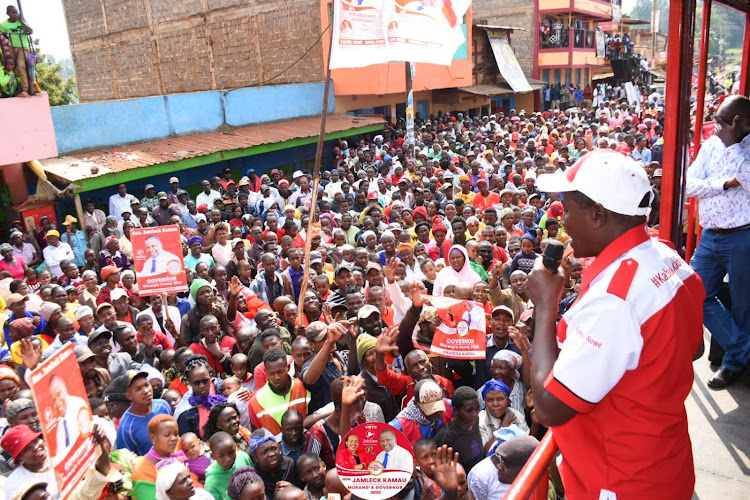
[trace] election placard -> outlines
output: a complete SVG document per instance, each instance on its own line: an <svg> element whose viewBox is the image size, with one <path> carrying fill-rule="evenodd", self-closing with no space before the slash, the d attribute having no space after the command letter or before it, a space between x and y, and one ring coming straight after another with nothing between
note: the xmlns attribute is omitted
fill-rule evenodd
<svg viewBox="0 0 750 500"><path fill-rule="evenodd" d="M445 297L431 297L430 302L438 311L438 316L441 321L435 331L430 351L434 354L453 359L484 359L486 354L486 317L484 309L475 302L458 300Z"/></svg>
<svg viewBox="0 0 750 500"><path fill-rule="evenodd" d="M333 39L330 69L360 67L393 61L422 62L449 66L458 47L466 41L462 25L464 16L470 5L470 0L419 1L405 0L333 0L334 15L332 25Z"/></svg>
<svg viewBox="0 0 750 500"><path fill-rule="evenodd" d="M179 227L176 225L162 226L134 229L130 232L133 249L133 259L140 296L149 296L163 293L180 292L187 290L187 279L184 269L184 264Z"/></svg>
<svg viewBox="0 0 750 500"><path fill-rule="evenodd" d="M72 342L62 347L30 373L30 385L39 415L42 431L47 444L59 490L61 499L68 499L96 459L96 446L93 439L92 426L92 414L88 401L87 395Z"/></svg>
<svg viewBox="0 0 750 500"><path fill-rule="evenodd" d="M414 467L414 459L411 444L404 434L388 424L373 422L357 426L346 434L338 448L336 456L336 468L342 484L356 497L371 500L392 498L404 488L411 478Z"/></svg>

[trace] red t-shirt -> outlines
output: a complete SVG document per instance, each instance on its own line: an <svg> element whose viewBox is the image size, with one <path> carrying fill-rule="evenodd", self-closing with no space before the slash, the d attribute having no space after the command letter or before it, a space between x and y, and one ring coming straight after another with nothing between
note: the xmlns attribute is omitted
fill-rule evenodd
<svg viewBox="0 0 750 500"><path fill-rule="evenodd" d="M581 295L559 322L557 334L560 353L545 383L545 389L578 413L572 419L551 429L563 456L561 473L568 498L669 499L683 499L692 497L695 479L691 446L684 403L693 383L692 359L702 338L704 288L698 275L670 247L649 238L644 227L635 227L608 245L583 273Z"/></svg>

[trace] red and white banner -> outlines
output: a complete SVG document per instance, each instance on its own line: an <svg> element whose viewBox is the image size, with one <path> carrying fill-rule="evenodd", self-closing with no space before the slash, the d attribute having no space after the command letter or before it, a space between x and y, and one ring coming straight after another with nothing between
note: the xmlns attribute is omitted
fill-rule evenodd
<svg viewBox="0 0 750 500"><path fill-rule="evenodd" d="M715 130L716 122L714 121L704 122L702 128L702 140L708 140L711 136L715 135Z"/></svg>
<svg viewBox="0 0 750 500"><path fill-rule="evenodd" d="M441 323L436 329L431 348L431 353L441 356L454 359L486 359L486 327L487 323L484 309L472 301L464 301L442 297L430 297L430 303L438 309L438 313Z"/></svg>
<svg viewBox="0 0 750 500"><path fill-rule="evenodd" d="M179 292L187 290L187 278L185 273L179 227L175 225L132 229L131 238L133 248L134 264L140 296L149 296L164 293Z"/></svg>
<svg viewBox="0 0 750 500"><path fill-rule="evenodd" d="M93 439L92 428L92 414L72 342L67 344L38 366L30 375L31 388L39 414L43 434L48 447L61 499L67 499L80 482L96 459L96 446Z"/></svg>
<svg viewBox="0 0 750 500"><path fill-rule="evenodd" d="M330 69L363 67L375 64L397 61L421 62L449 66L458 47L466 41L461 25L463 17L471 4L471 0L333 0L334 14L331 29L334 29Z"/></svg>

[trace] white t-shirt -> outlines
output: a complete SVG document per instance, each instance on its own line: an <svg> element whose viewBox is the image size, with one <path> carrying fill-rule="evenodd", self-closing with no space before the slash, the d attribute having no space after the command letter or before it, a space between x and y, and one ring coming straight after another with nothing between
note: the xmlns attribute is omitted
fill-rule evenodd
<svg viewBox="0 0 750 500"><path fill-rule="evenodd" d="M5 500L11 500L16 491L22 487L32 483L43 482L47 483L46 491L55 499L59 498L59 492L54 474L54 471L50 465L49 471L41 473L35 473L30 471L23 466L20 466L9 475L8 480L5 485Z"/></svg>

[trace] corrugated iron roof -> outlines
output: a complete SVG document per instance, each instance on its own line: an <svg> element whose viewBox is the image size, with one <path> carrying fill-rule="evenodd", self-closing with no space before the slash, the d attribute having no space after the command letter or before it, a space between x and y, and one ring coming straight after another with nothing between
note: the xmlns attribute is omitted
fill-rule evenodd
<svg viewBox="0 0 750 500"><path fill-rule="evenodd" d="M212 154L216 152L244 149L265 144L282 143L293 139L318 137L320 127L320 116L309 117L238 128L225 132L216 132L186 136L174 137L161 140L111 148L39 161L45 171L57 180L64 182L73 182L127 170ZM326 134L341 132L383 124L384 119L372 117L358 117L345 114L333 114L327 116L326 127Z"/></svg>
<svg viewBox="0 0 750 500"><path fill-rule="evenodd" d="M487 97L498 96L496 95L512 94L513 90L508 87L503 86L491 85L473 85L475 86L461 87L459 89L460 91L477 95L481 95Z"/></svg>

